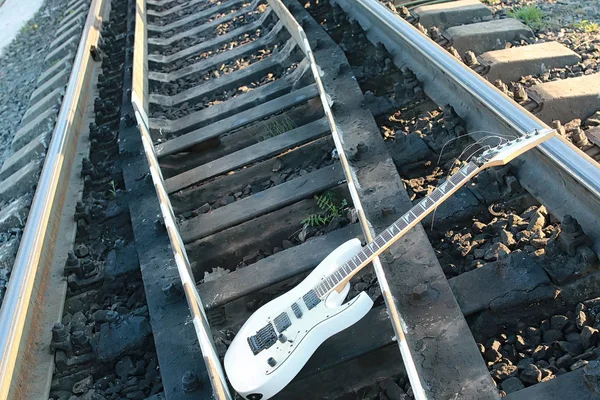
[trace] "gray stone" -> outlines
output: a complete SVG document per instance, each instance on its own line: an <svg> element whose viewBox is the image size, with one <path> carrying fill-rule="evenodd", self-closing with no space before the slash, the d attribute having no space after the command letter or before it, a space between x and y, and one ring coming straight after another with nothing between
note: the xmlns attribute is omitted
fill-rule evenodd
<svg viewBox="0 0 600 400"><path fill-rule="evenodd" d="M9 273L12 269L19 246L19 241L17 238L13 238L8 241L4 243L0 246L0 269L6 269Z"/></svg>
<svg viewBox="0 0 600 400"><path fill-rule="evenodd" d="M4 232L18 228L23 228L29 211L29 207L33 196L25 195L2 208L0 212L0 231Z"/></svg>
<svg viewBox="0 0 600 400"><path fill-rule="evenodd" d="M487 261L494 261L506 256L510 253L510 249L507 247L502 243L494 243L486 252L483 258Z"/></svg>
<svg viewBox="0 0 600 400"><path fill-rule="evenodd" d="M93 378L90 374L88 376L74 384L72 391L75 394L82 394L86 392L92 387L93 383Z"/></svg>

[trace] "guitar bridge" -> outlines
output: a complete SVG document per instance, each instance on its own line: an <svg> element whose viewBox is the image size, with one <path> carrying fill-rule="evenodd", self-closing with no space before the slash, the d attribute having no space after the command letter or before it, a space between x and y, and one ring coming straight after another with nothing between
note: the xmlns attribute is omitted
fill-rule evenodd
<svg viewBox="0 0 600 400"><path fill-rule="evenodd" d="M251 336L247 338L248 343L250 348L254 355L259 354L262 350L267 349L277 342L277 335L273 326L270 322L269 324L257 331L256 335Z"/></svg>

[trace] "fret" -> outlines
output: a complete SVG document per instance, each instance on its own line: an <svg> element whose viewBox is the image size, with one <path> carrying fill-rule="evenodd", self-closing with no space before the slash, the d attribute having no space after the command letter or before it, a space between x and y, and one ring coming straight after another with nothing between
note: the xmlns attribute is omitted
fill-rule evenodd
<svg viewBox="0 0 600 400"><path fill-rule="evenodd" d="M334 273L339 279L339 281L343 280L344 276L338 271L340 270L335 270Z"/></svg>
<svg viewBox="0 0 600 400"><path fill-rule="evenodd" d="M350 259L347 263L352 269L355 269L357 266L354 260L354 258Z"/></svg>
<svg viewBox="0 0 600 400"><path fill-rule="evenodd" d="M320 283L315 289L315 290L319 296L320 297L324 295L325 293L324 289L322 287Z"/></svg>
<svg viewBox="0 0 600 400"><path fill-rule="evenodd" d="M365 260L370 257L373 253L371 249L367 247L364 247L361 253L365 256Z"/></svg>
<svg viewBox="0 0 600 400"><path fill-rule="evenodd" d="M381 246L377 243L376 239L370 244L371 246L371 250L374 252L380 249Z"/></svg>
<svg viewBox="0 0 600 400"><path fill-rule="evenodd" d="M376 244L377 243L379 248L380 248L385 245L386 241L383 234L379 236L375 239ZM386 233L387 231L387 230L383 232Z"/></svg>
<svg viewBox="0 0 600 400"><path fill-rule="evenodd" d="M332 285L330 285L328 280L327 279L323 281L324 285L328 292L332 287Z"/></svg>
<svg viewBox="0 0 600 400"><path fill-rule="evenodd" d="M384 242L386 242L392 239L393 237L394 236L390 233L389 229L386 229L381 235L381 236L384 240Z"/></svg>
<svg viewBox="0 0 600 400"><path fill-rule="evenodd" d="M349 274L352 270L350 266L347 263L343 265L344 270L346 274Z"/></svg>
<svg viewBox="0 0 600 400"><path fill-rule="evenodd" d="M363 259L364 256L362 252L358 254L357 257L359 260L361 265L366 259L366 258Z"/></svg>
<svg viewBox="0 0 600 400"><path fill-rule="evenodd" d="M334 286L338 284L339 282L338 278L333 274L332 275L331 274L329 278L332 282L333 287Z"/></svg>

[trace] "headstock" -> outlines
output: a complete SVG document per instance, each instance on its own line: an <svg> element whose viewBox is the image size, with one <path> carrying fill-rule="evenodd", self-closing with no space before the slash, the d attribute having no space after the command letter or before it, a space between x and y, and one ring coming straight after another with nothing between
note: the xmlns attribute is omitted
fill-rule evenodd
<svg viewBox="0 0 600 400"><path fill-rule="evenodd" d="M497 146L486 150L473 160L476 164L482 168L505 165L512 160L522 154L541 143L551 138L556 135L556 131L552 129L547 129L542 131L537 130L509 141L505 141Z"/></svg>

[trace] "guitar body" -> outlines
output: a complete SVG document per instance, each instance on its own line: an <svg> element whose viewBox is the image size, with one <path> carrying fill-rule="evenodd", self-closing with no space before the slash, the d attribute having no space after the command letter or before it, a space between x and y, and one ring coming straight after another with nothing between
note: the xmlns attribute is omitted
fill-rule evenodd
<svg viewBox="0 0 600 400"><path fill-rule="evenodd" d="M334 291L312 308L308 308L302 298L326 276L355 255L362 249L359 239L353 239L341 245L323 260L300 284L290 291L264 305L255 312L240 329L225 355L224 364L230 383L238 393L250 400L267 399L275 395L293 379L316 350L326 339L354 324L366 315L374 303L364 291L350 301L343 303L349 289L348 283L340 293ZM289 317L285 325L291 324L281 332L277 329L278 341L255 354L248 340L267 325L280 326L274 320L283 313Z"/></svg>

